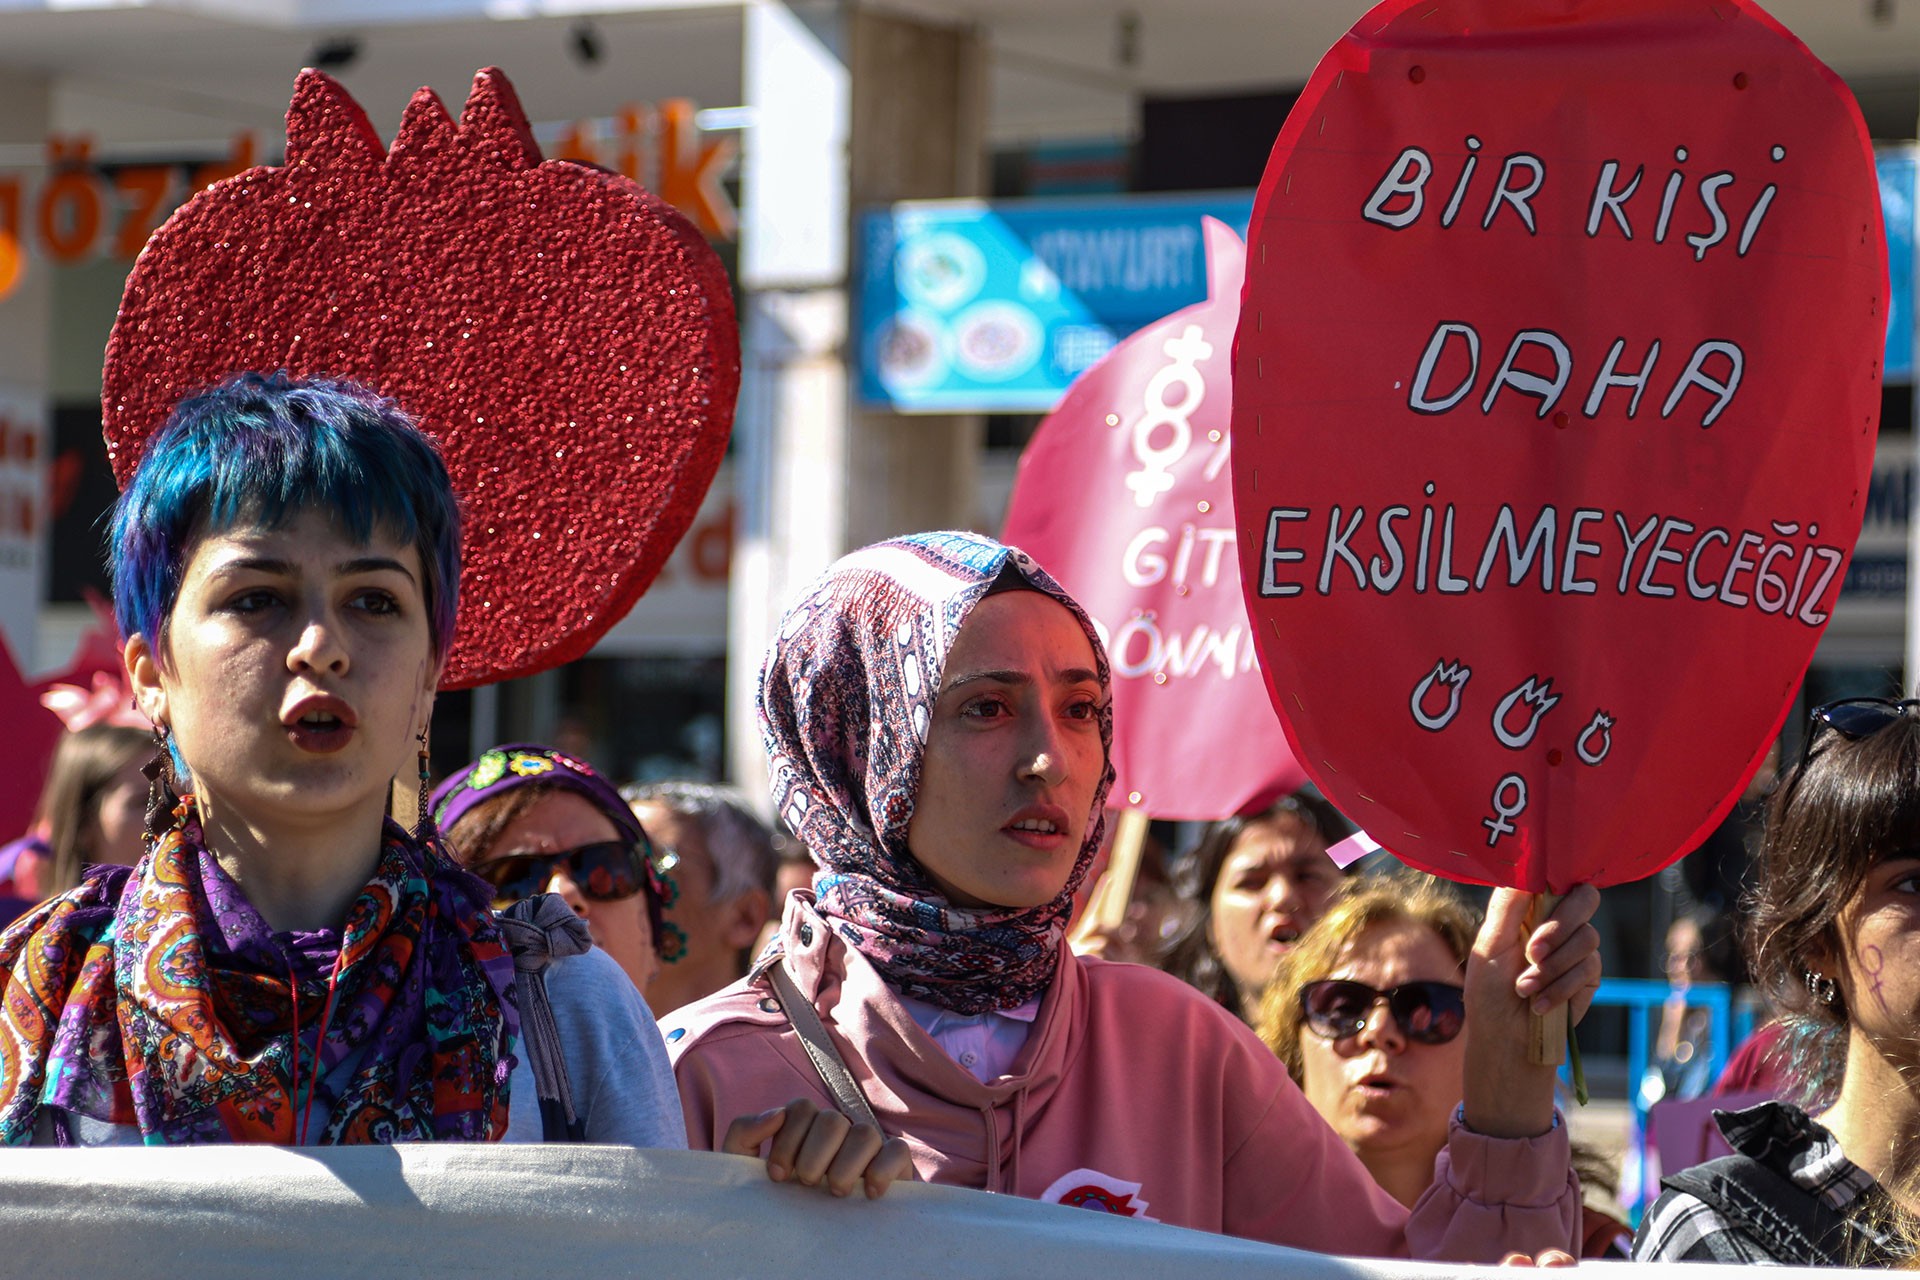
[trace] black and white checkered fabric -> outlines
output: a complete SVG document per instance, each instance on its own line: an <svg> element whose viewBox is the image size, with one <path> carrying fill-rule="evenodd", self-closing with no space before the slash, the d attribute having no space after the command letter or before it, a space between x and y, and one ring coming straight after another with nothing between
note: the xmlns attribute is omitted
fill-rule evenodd
<svg viewBox="0 0 1920 1280"><path fill-rule="evenodd" d="M1697 1261L1735 1263L1769 1263L1782 1262L1716 1209L1690 1193L1669 1189L1663 1192L1643 1219L1634 1243L1632 1258L1642 1261ZM1842 1216L1853 1216L1877 1185L1873 1177L1846 1157L1833 1135L1816 1123L1811 1144L1791 1156L1784 1171L1797 1188L1821 1199ZM1899 1242L1865 1222L1860 1229L1877 1246L1897 1252L1903 1251Z"/></svg>

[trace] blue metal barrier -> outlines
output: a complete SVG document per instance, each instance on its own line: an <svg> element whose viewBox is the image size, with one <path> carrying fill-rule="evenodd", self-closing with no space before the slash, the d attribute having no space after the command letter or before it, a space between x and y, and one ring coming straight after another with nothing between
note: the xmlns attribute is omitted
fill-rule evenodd
<svg viewBox="0 0 1920 1280"><path fill-rule="evenodd" d="M1650 1043L1655 1020L1675 989L1664 981L1637 979L1605 979L1601 984L1591 1006L1595 1008L1619 1008L1627 1011L1628 1037L1626 1090L1634 1121L1632 1140L1643 1172L1647 1167L1647 1104L1641 1089L1651 1063ZM1710 1018L1708 1080L1719 1079L1730 1053L1751 1034L1756 1019L1754 1007L1748 1002L1735 1002L1733 989L1724 984L1694 984L1684 992L1687 1006L1707 1010ZM1640 1205L1628 1205L1637 1220ZM1562 1080L1568 1079L1568 1068L1562 1067Z"/></svg>

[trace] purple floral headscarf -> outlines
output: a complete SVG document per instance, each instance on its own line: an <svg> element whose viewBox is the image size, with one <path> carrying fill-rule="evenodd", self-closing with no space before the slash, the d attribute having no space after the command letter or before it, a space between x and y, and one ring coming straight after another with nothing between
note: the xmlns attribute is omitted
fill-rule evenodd
<svg viewBox="0 0 1920 1280"><path fill-rule="evenodd" d="M613 824L621 840L639 847L646 870L643 886L655 950L666 963L674 963L685 952L685 935L662 915L665 907L671 906L678 891L666 877L650 841L635 814L614 785L588 763L550 746L528 743L498 745L442 781L431 794L429 811L435 826L444 834L477 807L529 785L572 792L585 798ZM476 851L457 851L463 864Z"/></svg>
<svg viewBox="0 0 1920 1280"><path fill-rule="evenodd" d="M948 655L966 618L1009 566L1030 586L1066 606L1092 644L1103 695L1110 689L1109 661L1086 612L1025 553L972 533L942 532L895 539L854 552L836 563L786 615L763 670L759 709L777 811L822 867L814 882L817 908L898 992L965 1014L1018 1007L1042 993L1054 975L1074 896L1103 838L1105 797L1114 776L1110 763L1097 786L1087 835L1063 891L1047 904L1025 910L951 905L908 849L907 833L920 781L926 738ZM1112 750L1111 700L1103 696L1099 726L1104 749Z"/></svg>

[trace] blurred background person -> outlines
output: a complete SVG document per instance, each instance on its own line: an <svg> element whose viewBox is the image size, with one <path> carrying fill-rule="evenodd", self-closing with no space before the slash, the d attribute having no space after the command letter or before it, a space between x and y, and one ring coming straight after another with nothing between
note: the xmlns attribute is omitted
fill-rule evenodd
<svg viewBox="0 0 1920 1280"><path fill-rule="evenodd" d="M1167 846L1151 831L1144 834L1135 875L1125 903L1116 907L1108 900L1118 892L1117 882L1110 876L1111 858L1119 823L1110 812L1105 837L1084 883L1075 896L1075 913L1068 940L1076 955L1161 967L1169 947L1181 930L1186 915L1167 868Z"/></svg>
<svg viewBox="0 0 1920 1280"><path fill-rule="evenodd" d="M759 955L780 932L784 904L795 889L811 889L816 868L812 854L804 842L782 828L778 833L780 840L776 847L777 860L770 917L753 946L754 955Z"/></svg>
<svg viewBox="0 0 1920 1280"><path fill-rule="evenodd" d="M1350 880L1282 961L1260 1004L1256 1029L1299 1084L1308 1101L1350 1147L1383 1189L1409 1207L1423 1195L1436 1177L1435 1164L1463 1094L1465 1007L1462 982L1480 914L1434 877L1406 871ZM1624 1222L1586 1205L1582 1225L1583 1256L1625 1258L1631 1237ZM1584 1184L1606 1181L1604 1166L1595 1154L1575 1146L1574 1161Z"/></svg>
<svg viewBox="0 0 1920 1280"><path fill-rule="evenodd" d="M1286 796L1258 814L1238 816L1211 825L1175 870L1175 886L1182 903L1184 923L1171 939L1162 967L1246 1020L1251 1022L1263 991L1281 958L1320 916L1345 877L1327 855L1328 848L1349 833L1349 824L1329 802L1302 792Z"/></svg>
<svg viewBox="0 0 1920 1280"><path fill-rule="evenodd" d="M0 879L9 880L13 896L32 902L78 887L87 865L134 865L142 855L149 782L141 770L154 748L151 733L116 723L96 723L61 735L38 803L32 833L0 850Z"/></svg>
<svg viewBox="0 0 1920 1280"><path fill-rule="evenodd" d="M1743 896L1750 894L1764 834L1766 801L1778 778L1781 743L1774 741L1739 798L1720 824L1693 850L1660 874L1661 882L1673 892L1683 911L1697 906L1726 916L1738 910ZM1733 966L1722 970L1727 980L1744 981L1745 977L1736 945L1729 954Z"/></svg>
<svg viewBox="0 0 1920 1280"><path fill-rule="evenodd" d="M663 961L661 919L667 890L646 834L619 792L592 766L574 756L537 744L512 744L493 748L443 781L430 799L432 818L459 861L493 886L496 910L544 891L558 894L588 925L594 944L616 961L644 996Z"/></svg>
<svg viewBox="0 0 1920 1280"><path fill-rule="evenodd" d="M778 862L775 833L752 810L742 793L731 787L692 781L662 781L629 786L621 791L656 848L676 855L662 925L662 954L679 956L658 974L645 996L657 1017L726 987L746 973L755 943L770 917Z"/></svg>
<svg viewBox="0 0 1920 1280"><path fill-rule="evenodd" d="M1664 1100L1701 1097L1715 1083L1711 1074L1713 1055L1711 1010L1687 1000L1694 985L1726 983L1735 944L1731 924L1718 910L1697 905L1674 920L1667 930L1664 969L1671 992L1662 1006L1648 1069L1640 1085L1642 1107Z"/></svg>
<svg viewBox="0 0 1920 1280"><path fill-rule="evenodd" d="M45 828L49 847L48 873L39 890L43 898L78 886L88 865L134 865L143 854L149 782L142 769L153 748L152 734L116 724L98 724L62 735L38 807L36 825Z"/></svg>

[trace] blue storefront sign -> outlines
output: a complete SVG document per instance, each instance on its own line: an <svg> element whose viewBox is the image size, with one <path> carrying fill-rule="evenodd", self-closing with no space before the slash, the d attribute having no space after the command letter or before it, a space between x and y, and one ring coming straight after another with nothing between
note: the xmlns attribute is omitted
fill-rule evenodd
<svg viewBox="0 0 1920 1280"><path fill-rule="evenodd" d="M1890 296L1884 375L1887 381L1910 382L1914 374L1914 278L1916 169L1920 167L1913 146L1882 149L1876 157L1883 215L1888 241Z"/></svg>
<svg viewBox="0 0 1920 1280"><path fill-rule="evenodd" d="M901 412L1048 412L1075 378L1128 333L1206 297L1206 277L1201 218L1215 216L1245 236L1254 193L1246 191L1164 197L1134 195L1051 200L906 202L868 213L862 221L859 303L859 393L867 403ZM1891 297L1884 367L1888 382L1913 379L1913 310L1916 177L1920 156L1910 145L1886 148L1876 156L1889 249Z"/></svg>
<svg viewBox="0 0 1920 1280"><path fill-rule="evenodd" d="M1207 295L1201 218L1214 216L1244 235L1251 212L1252 191L1166 198L1133 196L1065 200L912 202L867 214L862 223L860 391L865 401L904 412L1043 412L1051 410L1072 380L1127 334Z"/></svg>

